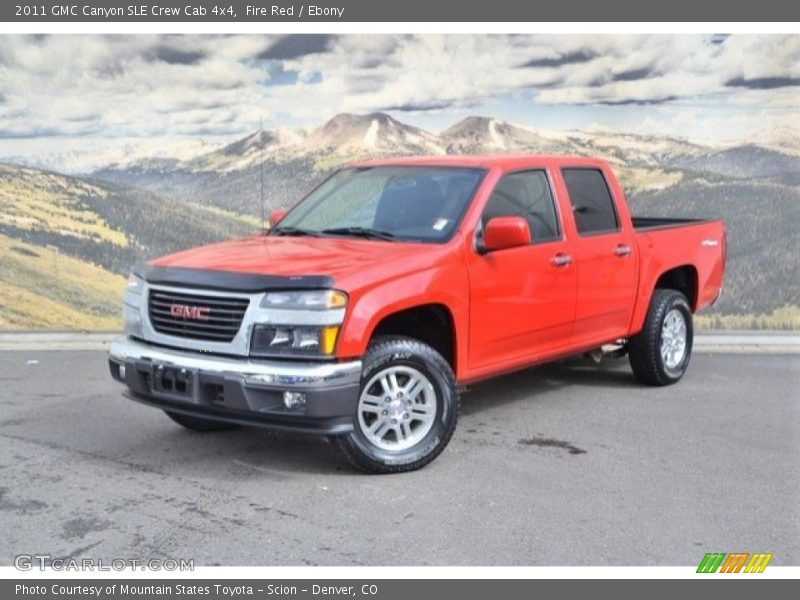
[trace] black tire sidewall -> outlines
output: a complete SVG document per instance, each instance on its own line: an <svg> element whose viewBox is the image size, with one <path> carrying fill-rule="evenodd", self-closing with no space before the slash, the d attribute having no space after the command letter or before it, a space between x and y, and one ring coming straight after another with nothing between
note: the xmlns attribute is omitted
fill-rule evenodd
<svg viewBox="0 0 800 600"><path fill-rule="evenodd" d="M420 353L414 352L411 345L400 342L378 347L377 352L367 358L368 362L363 370L359 397L364 387L377 372L392 366L408 366L420 371L433 385L436 398L437 410L434 424L424 438L407 450L396 452L381 449L370 443L360 428L357 414L354 415L354 431L346 437L357 452L370 461L389 468L413 469L416 464L424 464L437 455L452 436L458 416L454 385L447 372ZM431 348L424 347L430 352L434 352Z"/></svg>
<svg viewBox="0 0 800 600"><path fill-rule="evenodd" d="M661 376L671 382L675 382L681 379L687 368L691 357L693 342L693 322L691 308L683 294L674 291L661 306L658 317L658 325L656 332L655 348L657 353L657 363ZM672 309L678 309L683 316L686 327L686 346L684 355L680 363L673 369L668 368L661 354L662 331L664 320Z"/></svg>

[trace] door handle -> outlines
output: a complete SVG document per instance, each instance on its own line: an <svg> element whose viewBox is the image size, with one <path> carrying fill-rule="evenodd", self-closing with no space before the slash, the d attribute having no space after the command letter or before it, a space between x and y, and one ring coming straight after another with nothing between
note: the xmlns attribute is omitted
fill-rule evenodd
<svg viewBox="0 0 800 600"><path fill-rule="evenodd" d="M614 254L619 257L623 257L631 254L632 250L630 246L622 244L619 245L614 248Z"/></svg>
<svg viewBox="0 0 800 600"><path fill-rule="evenodd" d="M557 253L552 257L550 261L553 266L559 267L568 266L572 261L572 256L562 253Z"/></svg>

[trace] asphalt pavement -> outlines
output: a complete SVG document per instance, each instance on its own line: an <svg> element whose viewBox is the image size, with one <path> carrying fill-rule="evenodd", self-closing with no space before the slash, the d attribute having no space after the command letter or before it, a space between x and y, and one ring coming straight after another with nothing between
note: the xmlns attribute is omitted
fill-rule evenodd
<svg viewBox="0 0 800 600"><path fill-rule="evenodd" d="M352 471L325 439L249 428L205 435L182 430L159 411L121 398L121 386L110 379L104 352L96 350L45 350L34 348L0 352L0 564L10 565L18 553L77 558L194 559L196 565L694 565L708 552L773 552L773 565L800 565L800 354L697 353L683 382L669 388L645 388L634 381L625 360L599 368L579 359L533 369L475 385L465 392L458 430L448 449L426 469L404 475L368 476Z"/></svg>

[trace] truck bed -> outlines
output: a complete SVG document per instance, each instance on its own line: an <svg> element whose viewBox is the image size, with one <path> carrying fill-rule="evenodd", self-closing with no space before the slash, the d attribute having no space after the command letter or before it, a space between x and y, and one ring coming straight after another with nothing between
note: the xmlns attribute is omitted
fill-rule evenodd
<svg viewBox="0 0 800 600"><path fill-rule="evenodd" d="M657 286L657 281L660 274L676 268L688 268L695 282L695 296L692 309L698 310L714 302L719 294L724 270L724 258L726 245L724 223L720 220L698 219L633 217L632 221L640 252L642 289L649 290ZM643 299L638 309L645 311L647 304Z"/></svg>

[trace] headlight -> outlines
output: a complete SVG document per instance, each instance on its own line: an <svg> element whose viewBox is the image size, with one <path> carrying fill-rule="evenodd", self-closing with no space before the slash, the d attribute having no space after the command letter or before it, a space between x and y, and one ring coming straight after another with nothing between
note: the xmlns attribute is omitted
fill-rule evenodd
<svg viewBox="0 0 800 600"><path fill-rule="evenodd" d="M141 317L141 309L137 306L132 306L126 303L123 306L123 315L124 331L128 336L139 337L143 337L143 331Z"/></svg>
<svg viewBox="0 0 800 600"><path fill-rule="evenodd" d="M255 316L255 324L251 340L250 352L251 356L288 356L333 357L341 323L343 322L348 298L346 294L337 290L310 290L303 291L269 292L264 297Z"/></svg>
<svg viewBox="0 0 800 600"><path fill-rule="evenodd" d="M333 355L339 330L339 325L332 325L320 327L256 325L253 331L250 356L318 356L329 357Z"/></svg>
<svg viewBox="0 0 800 600"><path fill-rule="evenodd" d="M347 296L342 292L335 290L313 290L311 291L281 292L272 292L265 295L261 303L261 307L285 310L326 310L344 308L347 303Z"/></svg>
<svg viewBox="0 0 800 600"><path fill-rule="evenodd" d="M144 280L136 275L131 274L128 280L123 299L123 318L124 328L127 335L135 337L143 337L141 314L142 308L142 297L144 290L145 284Z"/></svg>

